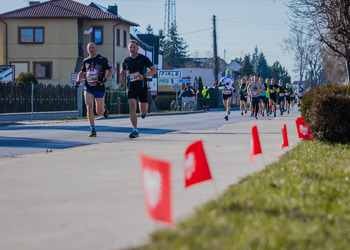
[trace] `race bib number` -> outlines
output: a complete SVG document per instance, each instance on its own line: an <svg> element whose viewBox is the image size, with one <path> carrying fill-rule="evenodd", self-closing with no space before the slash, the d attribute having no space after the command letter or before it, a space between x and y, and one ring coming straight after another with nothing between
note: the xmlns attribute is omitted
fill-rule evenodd
<svg viewBox="0 0 350 250"><path fill-rule="evenodd" d="M138 80L137 77L139 76L139 72L134 72L136 73L131 73L129 74L130 80L130 82L133 82Z"/></svg>
<svg viewBox="0 0 350 250"><path fill-rule="evenodd" d="M280 95L282 98L285 94L284 93L280 93Z"/></svg>
<svg viewBox="0 0 350 250"><path fill-rule="evenodd" d="M97 84L98 80L98 76L97 74L93 74L89 73L86 78L89 85L91 86L95 86Z"/></svg>
<svg viewBox="0 0 350 250"><path fill-rule="evenodd" d="M232 92L232 90L225 90L224 89L223 94L228 95L230 95Z"/></svg>

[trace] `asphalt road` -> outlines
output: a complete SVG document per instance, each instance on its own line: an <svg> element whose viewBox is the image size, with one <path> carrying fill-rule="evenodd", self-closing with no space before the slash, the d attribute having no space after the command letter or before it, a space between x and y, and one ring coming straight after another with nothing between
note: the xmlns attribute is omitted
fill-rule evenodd
<svg viewBox="0 0 350 250"><path fill-rule="evenodd" d="M115 142L126 140L131 140L127 137L131 131L131 126L129 118L122 118L112 117L108 119L102 118L98 118L96 121L97 138L88 138L90 129L87 120L77 121L42 121L24 122L6 126L0 126L0 158L17 156L18 155L44 152L48 149L55 150L63 149L82 146L93 144ZM184 130L200 130L216 128L228 123L233 123L245 121L251 119L246 115L242 117L238 111L233 111L228 122L224 120L225 111L211 111L206 113L204 112L185 114L169 115L155 115L151 114L143 120L139 118L138 121L140 136L144 136L169 133Z"/></svg>

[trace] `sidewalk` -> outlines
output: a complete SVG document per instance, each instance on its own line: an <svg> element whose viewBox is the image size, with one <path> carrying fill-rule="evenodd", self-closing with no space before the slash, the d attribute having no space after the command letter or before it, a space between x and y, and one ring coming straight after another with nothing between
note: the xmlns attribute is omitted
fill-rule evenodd
<svg viewBox="0 0 350 250"><path fill-rule="evenodd" d="M148 240L149 233L165 226L151 221L147 216L141 185L139 153L170 161L172 165L172 178L173 212L175 223L194 212L197 207L221 193L244 177L277 160L287 150L281 151L282 134L281 129L285 123L287 127L290 149L298 143L295 120L299 115L296 111L290 115L263 120L253 120L243 123L230 123L216 129L197 131L183 131L161 135L148 136L124 142L101 144L56 151L51 153L27 155L14 158L0 158L0 203L0 249L36 249L67 250L72 249L97 250L120 249L141 244ZM204 145L214 181L210 181L196 185L184 191L183 162L184 153L188 145L199 139L203 140ZM250 164L250 147L251 129L255 124L258 128L263 154L255 157L254 164Z"/></svg>

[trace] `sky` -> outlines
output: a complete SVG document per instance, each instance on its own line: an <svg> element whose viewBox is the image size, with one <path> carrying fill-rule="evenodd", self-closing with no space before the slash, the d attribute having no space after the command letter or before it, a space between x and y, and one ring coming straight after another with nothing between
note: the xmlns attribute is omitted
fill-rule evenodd
<svg viewBox="0 0 350 250"><path fill-rule="evenodd" d="M293 54L289 52L285 52L282 45L284 39L288 39L290 30L288 24L288 9L285 5L283 0L175 0L176 5L176 18L177 30L188 46L189 54L192 57L211 57L213 54L213 16L216 16L217 41L218 55L229 63L232 59L242 57L246 54L252 54L257 45L259 52L263 52L269 65L272 65L275 61L279 61L282 66L286 68L292 77L292 81L296 79L294 69ZM109 5L117 5L119 15L125 19L139 24L138 31L145 33L148 25L152 27L156 35L160 29L164 29L165 9L165 4L166 0L74 0L87 5L93 2L106 7ZM1 13L3 13L25 7L29 6L29 0L13 0L9 1L4 1L1 5Z"/></svg>

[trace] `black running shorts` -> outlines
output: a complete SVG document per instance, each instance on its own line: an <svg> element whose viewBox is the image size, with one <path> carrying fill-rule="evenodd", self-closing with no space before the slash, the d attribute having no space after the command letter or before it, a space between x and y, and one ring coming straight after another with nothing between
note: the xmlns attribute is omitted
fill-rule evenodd
<svg viewBox="0 0 350 250"><path fill-rule="evenodd" d="M141 103L147 103L147 88L145 88L141 86L133 86L128 89L128 99L134 99L138 100L138 98Z"/></svg>

